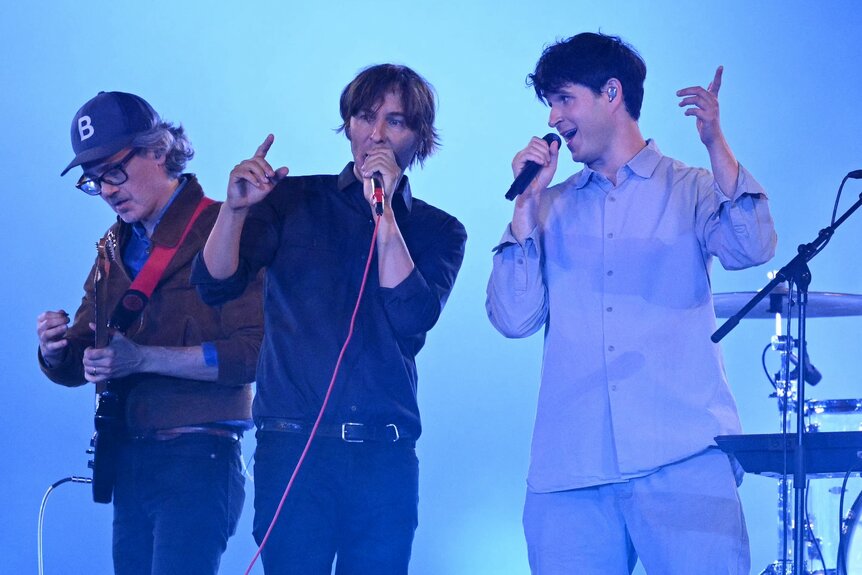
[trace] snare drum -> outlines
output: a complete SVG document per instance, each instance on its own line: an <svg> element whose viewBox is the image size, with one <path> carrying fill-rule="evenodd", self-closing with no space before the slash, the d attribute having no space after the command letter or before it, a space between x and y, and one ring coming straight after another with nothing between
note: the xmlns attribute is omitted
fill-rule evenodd
<svg viewBox="0 0 862 575"><path fill-rule="evenodd" d="M826 432L837 431L862 431L862 399L836 399L832 400L810 400L805 402L806 430L810 432L822 431Z"/></svg>
<svg viewBox="0 0 862 575"><path fill-rule="evenodd" d="M808 574L813 575L845 575L844 567L838 565L839 545L841 541L840 531L843 527L846 550L845 555L847 575L862 574L862 529L860 522L862 511L862 480L859 476L862 471L862 460L859 468L848 481L844 498L844 515L839 526L839 510L843 473L813 478L809 481L808 496L808 514L813 536L809 533L807 537L808 557ZM806 400L806 431L811 432L862 431L862 399Z"/></svg>

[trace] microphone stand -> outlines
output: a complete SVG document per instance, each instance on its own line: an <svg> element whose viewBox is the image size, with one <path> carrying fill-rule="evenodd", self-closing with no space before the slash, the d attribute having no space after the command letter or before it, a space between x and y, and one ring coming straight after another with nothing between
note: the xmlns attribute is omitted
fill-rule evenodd
<svg viewBox="0 0 862 575"><path fill-rule="evenodd" d="M807 264L824 248L839 227L858 209L862 206L862 193L859 198L838 220L831 225L821 230L815 240L807 244L799 244L796 256L776 273L772 280L763 288L738 312L726 321L710 338L715 343L720 342L756 304L769 294L782 282L789 282L791 294L795 283L799 297L799 309L798 336L799 356L798 373L802 376L807 370L806 329L808 290L811 280L811 273ZM794 530L793 575L805 575L804 567L805 499L806 477L806 459L804 414L805 408L805 385L804 378L800 377L801 383L797 388L796 432L793 479L794 493Z"/></svg>

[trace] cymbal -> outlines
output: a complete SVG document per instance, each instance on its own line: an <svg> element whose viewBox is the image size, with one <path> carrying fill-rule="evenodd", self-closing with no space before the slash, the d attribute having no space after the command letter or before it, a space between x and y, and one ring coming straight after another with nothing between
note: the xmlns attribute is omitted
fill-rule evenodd
<svg viewBox="0 0 862 575"><path fill-rule="evenodd" d="M862 315L862 295L824 292L809 292L806 314L808 318L855 316ZM720 318L728 318L734 315L754 297L757 292L729 292L712 294L716 316ZM786 316L789 312L787 293L774 292L763 299L744 317L755 319L773 319L776 312ZM793 312L797 312L797 305L793 306Z"/></svg>

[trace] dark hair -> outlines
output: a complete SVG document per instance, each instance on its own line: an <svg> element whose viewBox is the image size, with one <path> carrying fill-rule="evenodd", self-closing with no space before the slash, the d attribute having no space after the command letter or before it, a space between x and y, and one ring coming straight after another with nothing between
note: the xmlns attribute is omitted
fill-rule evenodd
<svg viewBox="0 0 862 575"><path fill-rule="evenodd" d="M617 36L611 36L598 33L582 33L546 47L537 63L534 73L527 75L527 86L533 86L539 99L545 101L548 95L559 90L568 83L583 85L599 95L602 88L610 78L617 78L622 85L626 110L635 121L639 119L643 98L643 87L646 74L646 65L642 58L634 48Z"/></svg>
<svg viewBox="0 0 862 575"><path fill-rule="evenodd" d="M436 101L434 89L425 79L408 67L394 64L381 64L368 67L361 71L343 90L340 99L340 114L343 122L336 130L343 131L350 140L349 125L350 118L365 110L372 110L384 100L387 93L395 91L400 93L407 126L418 135L419 141L417 150L409 165L412 166L417 160L421 166L425 159L434 153L440 145L439 136L434 126L436 107Z"/></svg>
<svg viewBox="0 0 862 575"><path fill-rule="evenodd" d="M139 153L152 151L156 158L165 157L165 170L170 178L175 179L183 172L187 163L194 155L194 150L190 141L186 135L183 126L175 126L168 122L160 121L156 126L149 130L136 135L129 147L139 148Z"/></svg>

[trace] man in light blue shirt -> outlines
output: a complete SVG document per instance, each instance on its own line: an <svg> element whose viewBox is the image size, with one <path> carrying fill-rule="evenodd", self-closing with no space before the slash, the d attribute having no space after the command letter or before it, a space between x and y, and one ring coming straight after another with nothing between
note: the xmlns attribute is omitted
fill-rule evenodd
<svg viewBox="0 0 862 575"><path fill-rule="evenodd" d="M513 218L495 252L486 305L490 320L505 337L526 337L544 328L545 340L542 380L532 446L524 520L531 570L544 575L569 573L610 575L630 573L639 557L650 574L747 574L750 565L747 535L732 464L714 445L715 435L740 433L739 417L724 372L720 349L708 339L715 328L709 276L713 256L728 270L763 264L774 255L776 237L764 190L736 160L720 129L718 99L722 67L707 88L694 86L677 91L686 115L695 116L699 136L709 152L712 171L691 168L661 154L655 142L644 139L638 126L646 68L637 51L616 37L585 32L546 48L530 78L539 98L550 105L549 125L562 136L574 160L586 166L561 184L548 188L557 167L559 145L535 138L515 156L511 167L517 176L529 160L543 167L516 203Z"/></svg>

